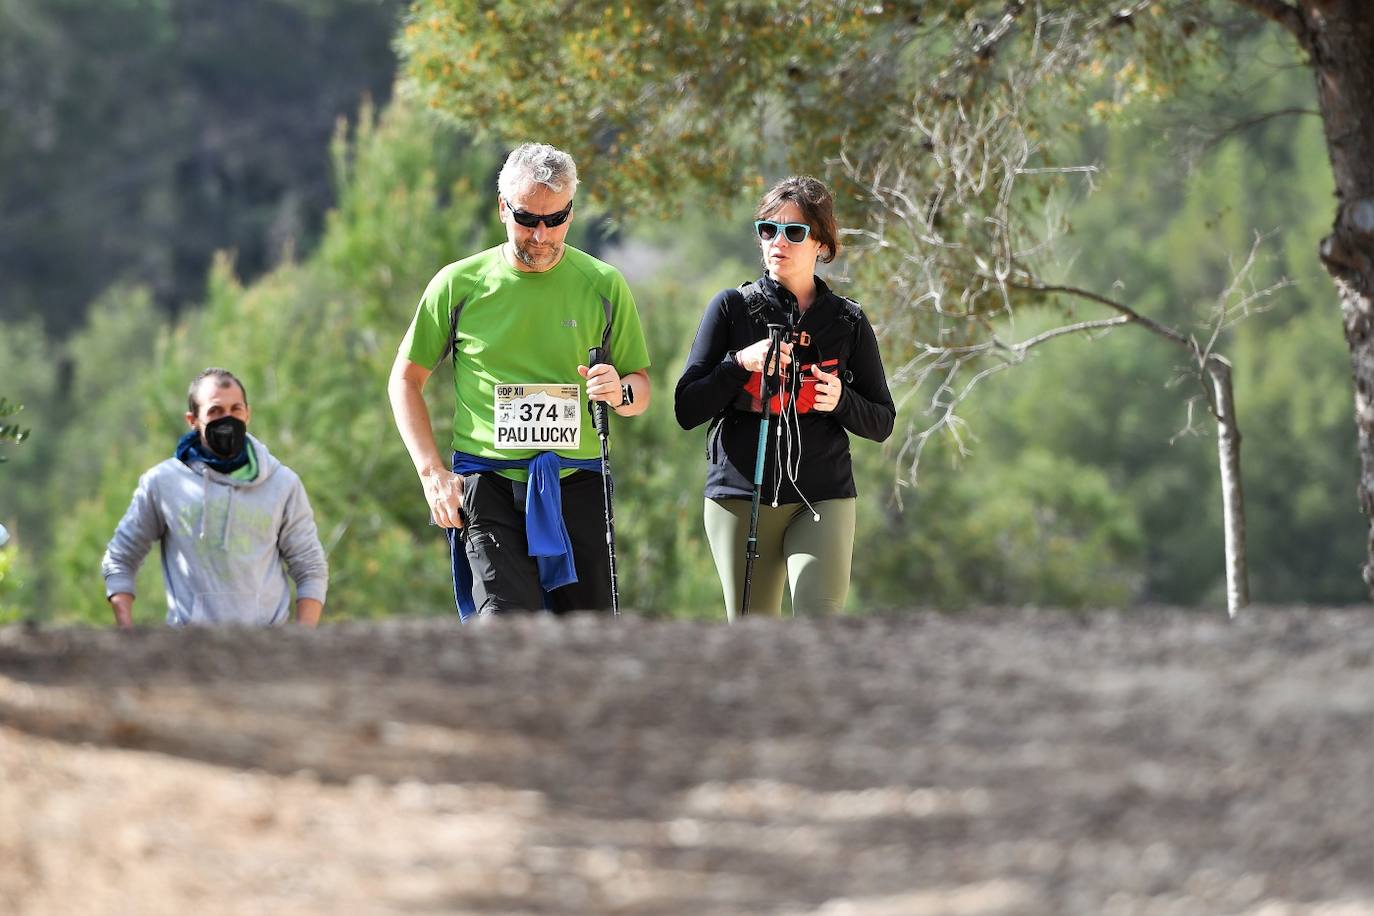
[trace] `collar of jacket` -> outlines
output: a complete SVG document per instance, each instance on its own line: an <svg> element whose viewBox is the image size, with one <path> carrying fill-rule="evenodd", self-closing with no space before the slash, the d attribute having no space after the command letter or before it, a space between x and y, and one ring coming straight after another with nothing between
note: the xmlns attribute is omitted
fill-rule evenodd
<svg viewBox="0 0 1374 916"><path fill-rule="evenodd" d="M778 323L794 329L799 323L802 315L795 295L782 284L766 274L756 280L742 284L740 288L750 316L766 323ZM813 276L816 290L812 305L808 312L825 303L835 295L819 276Z"/></svg>

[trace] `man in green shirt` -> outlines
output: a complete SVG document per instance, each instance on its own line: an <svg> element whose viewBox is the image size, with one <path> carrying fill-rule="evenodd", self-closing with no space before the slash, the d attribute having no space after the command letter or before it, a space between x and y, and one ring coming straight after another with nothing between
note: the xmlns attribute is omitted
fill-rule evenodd
<svg viewBox="0 0 1374 916"><path fill-rule="evenodd" d="M420 478L433 522L449 531L457 607L461 617L512 611L610 609L611 595L598 441L585 400L601 401L623 418L643 413L650 401L647 347L631 292L618 270L564 243L572 218L577 169L570 155L545 144L525 144L512 151L499 175L497 206L508 235L506 243L443 267L428 284L393 364L388 390L397 425ZM441 457L421 391L434 369L447 356L452 356L456 383L451 464ZM600 346L604 361L589 366L588 351Z"/></svg>

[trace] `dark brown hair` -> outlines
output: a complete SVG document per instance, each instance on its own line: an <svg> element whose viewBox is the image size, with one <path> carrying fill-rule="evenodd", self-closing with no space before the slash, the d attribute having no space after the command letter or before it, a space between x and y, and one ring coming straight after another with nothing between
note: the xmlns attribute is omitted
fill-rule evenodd
<svg viewBox="0 0 1374 916"><path fill-rule="evenodd" d="M248 402L246 389L240 380L227 369L213 367L202 370L192 381L188 390L188 411L198 417L199 413L199 405L196 399L196 395L201 382L206 378L213 377L217 379L219 388L228 387L232 384L236 384L243 393L245 406Z"/></svg>
<svg viewBox="0 0 1374 916"><path fill-rule="evenodd" d="M764 195L756 210L755 219L768 219L788 202L794 203L802 213L804 219L811 228L812 236L826 249L826 253L818 259L825 263L832 262L840 250L837 239L838 229L834 215L832 196L824 184L817 179L809 176L792 176L779 182Z"/></svg>

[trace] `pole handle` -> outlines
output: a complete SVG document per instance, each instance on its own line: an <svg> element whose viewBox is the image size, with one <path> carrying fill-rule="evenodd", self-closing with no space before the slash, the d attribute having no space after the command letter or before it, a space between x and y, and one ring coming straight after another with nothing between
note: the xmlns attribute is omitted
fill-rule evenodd
<svg viewBox="0 0 1374 916"><path fill-rule="evenodd" d="M606 403L603 401L589 400L589 404L593 417L594 425L599 436L603 439L607 438L609 434L608 412ZM591 347L588 354L588 368L605 362L601 347Z"/></svg>
<svg viewBox="0 0 1374 916"><path fill-rule="evenodd" d="M787 328L781 324L769 323L767 327L769 338L769 346L765 356L760 391L762 397L765 416L771 413L772 395L781 389L781 344Z"/></svg>

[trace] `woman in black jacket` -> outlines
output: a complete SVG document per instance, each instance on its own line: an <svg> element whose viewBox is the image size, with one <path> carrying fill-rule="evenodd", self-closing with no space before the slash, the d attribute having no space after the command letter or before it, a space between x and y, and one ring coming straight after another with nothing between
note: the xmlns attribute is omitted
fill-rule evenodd
<svg viewBox="0 0 1374 916"><path fill-rule="evenodd" d="M814 272L817 259L829 264L839 251L831 194L819 180L804 176L785 179L765 194L757 208L755 226L766 271L762 278L719 293L708 304L675 394L675 417L685 430L709 422L705 517L708 539L721 580L728 620L737 618L743 600L746 542L750 521L755 463L763 414L763 371L771 324L785 328L777 359L781 369L772 402L773 428L767 439L758 532L758 555L752 574L749 613L780 615L784 580L790 585L793 613L836 613L842 609L847 594L855 526L855 486L851 466L849 432L881 443L893 430L895 412L872 327L857 303L833 293Z"/></svg>

